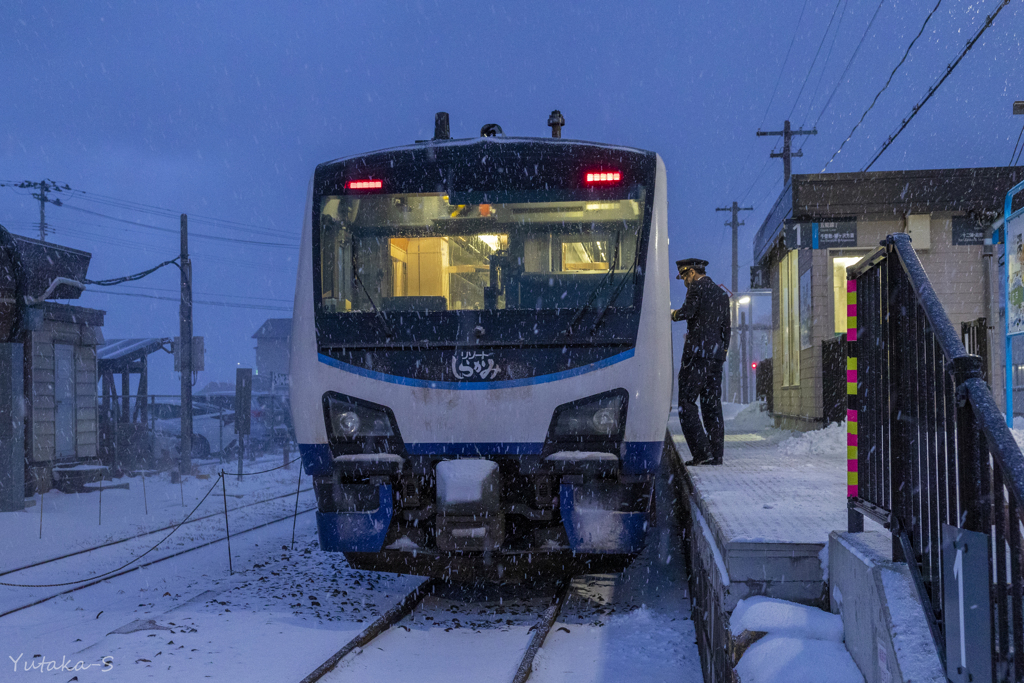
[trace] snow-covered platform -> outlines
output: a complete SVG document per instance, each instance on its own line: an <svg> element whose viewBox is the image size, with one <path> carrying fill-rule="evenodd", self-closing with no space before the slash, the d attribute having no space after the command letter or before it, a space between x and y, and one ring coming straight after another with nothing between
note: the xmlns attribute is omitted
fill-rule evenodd
<svg viewBox="0 0 1024 683"><path fill-rule="evenodd" d="M706 529L720 555L724 611L731 611L738 600L756 594L811 604L826 605L824 562L830 531L847 528L845 429L837 424L816 432L797 434L768 428L752 431L758 421L741 417L727 421L726 445L723 465L680 468L691 504L703 522L695 524L694 531ZM668 424L675 448L673 456L685 461L691 458L677 420L673 415Z"/></svg>
<svg viewBox="0 0 1024 683"><path fill-rule="evenodd" d="M740 406L728 406L724 463L718 466L685 467L681 464L691 457L674 412L667 424L673 448L665 453L672 459L687 529L691 595L696 604L693 612L699 648L711 681L736 666L748 643L733 638L729 631L730 617L740 601L759 595L829 609L827 574L829 533L846 528L846 427L837 425L813 432L796 434L771 428L769 418L754 405L739 412Z"/></svg>

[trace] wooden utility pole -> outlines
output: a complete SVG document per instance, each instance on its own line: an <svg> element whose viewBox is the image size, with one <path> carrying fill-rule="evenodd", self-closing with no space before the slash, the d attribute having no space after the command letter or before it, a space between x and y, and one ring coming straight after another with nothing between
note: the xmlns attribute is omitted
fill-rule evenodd
<svg viewBox="0 0 1024 683"><path fill-rule="evenodd" d="M181 408L181 454L178 475L183 476L191 473L191 457L193 436L192 391L193 360L192 355L193 337L191 264L188 251L188 239L187 214L181 214L180 221L181 250L180 257L181 284L180 319L180 334Z"/></svg>
<svg viewBox="0 0 1024 683"><path fill-rule="evenodd" d="M51 192L61 192L72 189L66 184L62 185L51 180L44 180L37 182L27 181L23 181L15 183L0 183L0 187L15 187L25 189L34 189L39 191L30 195L40 202L40 211L39 232L40 240L45 242L48 229L46 222L45 211L45 207L47 203L51 203L57 206L62 206L62 201L58 198L52 198L46 193Z"/></svg>
<svg viewBox="0 0 1024 683"><path fill-rule="evenodd" d="M754 207L741 207L734 201L730 207L716 208L716 211L730 211L732 215L731 220L726 222L725 225L732 228L732 272L731 289L733 293L739 291L738 284L738 227L745 225L745 223L738 220L738 213L741 211L752 211Z"/></svg>
<svg viewBox="0 0 1024 683"><path fill-rule="evenodd" d="M785 120L783 131L765 131L757 130L756 136L783 136L783 151L779 153L774 152L770 154L771 158L782 158L784 165L784 187L789 185L791 174L791 157L803 157L802 150L795 152L791 152L791 138L796 135L817 135L816 127L810 131L798 130L791 130L790 120Z"/></svg>

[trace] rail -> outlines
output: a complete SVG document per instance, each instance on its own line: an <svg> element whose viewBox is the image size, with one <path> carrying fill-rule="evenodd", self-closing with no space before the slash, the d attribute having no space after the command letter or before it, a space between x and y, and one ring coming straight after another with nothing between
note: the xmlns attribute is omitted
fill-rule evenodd
<svg viewBox="0 0 1024 683"><path fill-rule="evenodd" d="M966 352L960 333L949 320L906 234L890 235L881 247L848 269L848 477L849 531L862 531L864 514L891 529L893 538L893 560L907 562L930 623L937 649L951 681L1024 681L1024 542L1024 459L983 378L981 358ZM988 598L970 599L970 593Z"/></svg>

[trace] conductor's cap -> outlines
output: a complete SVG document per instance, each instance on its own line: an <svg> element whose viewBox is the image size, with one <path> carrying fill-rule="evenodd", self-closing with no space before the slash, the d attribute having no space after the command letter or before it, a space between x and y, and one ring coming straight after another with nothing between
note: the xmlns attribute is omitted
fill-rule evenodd
<svg viewBox="0 0 1024 683"><path fill-rule="evenodd" d="M710 263L706 260L695 258L688 258L675 261L676 263L677 269L681 270L687 268L705 267Z"/></svg>

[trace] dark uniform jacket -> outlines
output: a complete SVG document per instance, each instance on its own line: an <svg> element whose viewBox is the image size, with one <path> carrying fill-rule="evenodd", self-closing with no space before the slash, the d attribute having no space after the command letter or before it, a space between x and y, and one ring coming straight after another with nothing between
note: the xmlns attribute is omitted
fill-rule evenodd
<svg viewBox="0 0 1024 683"><path fill-rule="evenodd" d="M688 320L688 328L683 353L684 361L694 357L710 359L721 362L725 361L731 335L731 326L728 294L706 275L691 284L688 290L686 299L682 307L674 312L673 321Z"/></svg>

